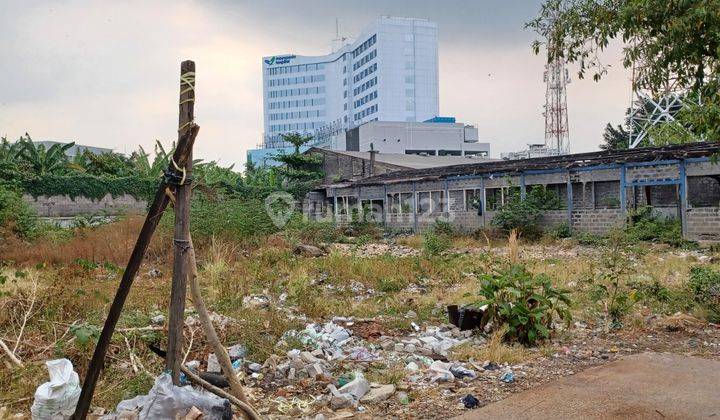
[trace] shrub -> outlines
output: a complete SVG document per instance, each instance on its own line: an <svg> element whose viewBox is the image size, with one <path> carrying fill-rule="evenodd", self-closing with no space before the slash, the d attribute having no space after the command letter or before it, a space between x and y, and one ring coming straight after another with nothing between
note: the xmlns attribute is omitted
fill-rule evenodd
<svg viewBox="0 0 720 420"><path fill-rule="evenodd" d="M275 226L266 212L264 203L258 200L246 200L233 197L224 198L220 200L209 199L202 194L194 194L191 203L190 214L193 239L207 239L214 237L221 239L241 240L259 235L263 235L277 232L279 228ZM174 221L173 211L166 211L162 221L165 226L169 227L173 225Z"/></svg>
<svg viewBox="0 0 720 420"><path fill-rule="evenodd" d="M514 229L518 229L526 238L537 238L541 233L540 223L543 211L550 210L559 209L561 205L559 198L553 191L549 190L542 186L537 185L530 188L527 192L525 199L522 199L519 192L513 193L507 202L496 214L493 218L492 224L508 233Z"/></svg>
<svg viewBox="0 0 720 420"><path fill-rule="evenodd" d="M589 286L589 298L601 307L610 322L609 327L619 329L622 325L622 320L629 312L640 296L627 279L628 275L632 270L631 261L624 252L627 248L623 231L612 231L608 237L608 248L601 257L599 270L593 270L590 275L585 281Z"/></svg>
<svg viewBox="0 0 720 420"><path fill-rule="evenodd" d="M23 201L21 194L6 188L0 186L0 227L7 226L16 234L22 237L29 238L34 237L38 230L39 224L37 214L33 208Z"/></svg>
<svg viewBox="0 0 720 420"><path fill-rule="evenodd" d="M447 235L438 233L433 229L428 229L423 234L423 250L426 255L431 256L436 256L449 249L452 245L451 238Z"/></svg>
<svg viewBox="0 0 720 420"><path fill-rule="evenodd" d="M710 321L715 322L720 321L720 272L708 267L697 266L691 268L689 281L688 285L693 295L695 301L709 312Z"/></svg>
<svg viewBox="0 0 720 420"><path fill-rule="evenodd" d="M682 237L682 230L680 220L663 216L653 211L653 207L645 206L630 212L628 216L628 222L625 231L628 240L634 242L646 241L651 242L665 243L677 247L681 246L685 242Z"/></svg>
<svg viewBox="0 0 720 420"><path fill-rule="evenodd" d="M559 319L569 322L571 318L569 310L570 300L567 291L553 286L549 277L543 274L533 275L523 265L515 264L506 269L490 274L481 275L481 287L479 293L482 299L474 305L478 307L486 306L483 318L483 323L491 322L495 328L508 328L504 338L514 340L526 345L533 345L537 340L549 337L554 316L557 315Z"/></svg>
<svg viewBox="0 0 720 420"><path fill-rule="evenodd" d="M563 222L551 231L550 234L553 238L557 239L561 239L568 238L572 237L572 232L570 226L567 222Z"/></svg>

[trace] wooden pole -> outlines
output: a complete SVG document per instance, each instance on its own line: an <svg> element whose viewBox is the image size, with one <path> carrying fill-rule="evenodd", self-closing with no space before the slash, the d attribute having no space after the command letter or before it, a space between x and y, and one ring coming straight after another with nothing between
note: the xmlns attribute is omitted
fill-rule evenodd
<svg viewBox="0 0 720 420"><path fill-rule="evenodd" d="M189 251L190 276L189 281L192 300L197 312L206 336L230 385L232 395L244 403L249 405L241 384L236 375L232 365L232 362L225 348L220 341L213 325L201 294L198 278L197 266L194 249L191 242L191 247Z"/></svg>
<svg viewBox="0 0 720 420"><path fill-rule="evenodd" d="M158 223L169 202L169 198L166 193L167 183L164 179L159 186L149 210L121 280L96 347L83 383L83 387L73 417L75 419L85 419L90 408L90 404L99 375L104 363L104 359L121 312L135 277L139 269ZM184 167L190 158L193 145L200 128L192 122L180 130L181 135L172 158L180 167Z"/></svg>
<svg viewBox="0 0 720 420"><path fill-rule="evenodd" d="M176 189L174 240L173 238L174 252L173 274L170 300L168 330L168 340L166 364L166 370L170 370L174 385L179 385L180 366L182 362L183 332L187 280L189 272L189 258L188 251L191 247L190 238L190 217L189 212L191 192L191 185L186 181L192 172L192 153L185 165L183 179ZM195 92L194 88L195 72L195 63L191 61L184 61L181 66L181 76L179 106L179 128L192 123L194 116L194 110Z"/></svg>

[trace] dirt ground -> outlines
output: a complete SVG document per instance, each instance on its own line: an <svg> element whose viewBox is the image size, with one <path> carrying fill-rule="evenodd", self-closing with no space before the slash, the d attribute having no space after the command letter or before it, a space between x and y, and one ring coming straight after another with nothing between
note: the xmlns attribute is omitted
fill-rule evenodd
<svg viewBox="0 0 720 420"><path fill-rule="evenodd" d="M458 418L464 420L488 418L501 419L564 419L580 418L695 419L710 418L720 414L720 402L717 387L720 382L720 361L667 353L647 353L623 357L607 365L590 368L578 374L511 396L504 400L479 409Z"/></svg>

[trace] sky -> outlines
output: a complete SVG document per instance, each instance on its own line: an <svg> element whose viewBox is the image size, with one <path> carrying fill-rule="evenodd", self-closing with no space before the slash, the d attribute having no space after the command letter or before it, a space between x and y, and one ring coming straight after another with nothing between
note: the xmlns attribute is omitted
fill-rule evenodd
<svg viewBox="0 0 720 420"><path fill-rule="evenodd" d="M167 145L176 139L179 69L181 60L190 59L196 61L196 120L201 128L195 147L195 157L241 168L248 148L254 148L262 137L262 56L279 54L318 55L329 53L337 18L341 35L352 37L377 16L386 15L428 18L439 25L440 113L478 126L481 140L490 142L492 157L544 140L543 104L546 98L542 72L546 57L533 55L530 45L536 36L523 25L538 14L541 0L443 0L358 0L284 0L262 1L231 0L181 1L31 1L0 0L0 135L12 140L27 132L36 140L72 140L79 144L113 148L116 152L129 153L141 146L150 150L156 139ZM576 78L576 67L570 67L572 79L567 92L571 152L596 150L607 122L619 123L629 103L630 87L629 72L621 67L620 45L614 45L602 56L611 71L600 83Z"/></svg>

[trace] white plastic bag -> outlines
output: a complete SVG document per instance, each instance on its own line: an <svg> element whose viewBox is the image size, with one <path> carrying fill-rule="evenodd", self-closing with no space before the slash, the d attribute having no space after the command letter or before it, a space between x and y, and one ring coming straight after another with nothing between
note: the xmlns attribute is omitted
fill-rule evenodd
<svg viewBox="0 0 720 420"><path fill-rule="evenodd" d="M75 410L81 390L78 374L74 371L72 363L67 359L57 359L48 361L46 363L49 373L50 381L42 384L36 389L34 402L31 408L32 420L47 420L66 419L71 417Z"/></svg>
<svg viewBox="0 0 720 420"><path fill-rule="evenodd" d="M232 418L232 409L228 400L218 397L213 394L196 390L189 386L174 386L171 377L168 373L162 373L155 381L154 385L147 395L137 396L131 399L122 401L117 406L117 415L106 416L107 419L117 419L119 414L126 412L134 412L140 420L173 419L184 417L193 406L199 409L203 414L203 419L214 420L228 420Z"/></svg>

